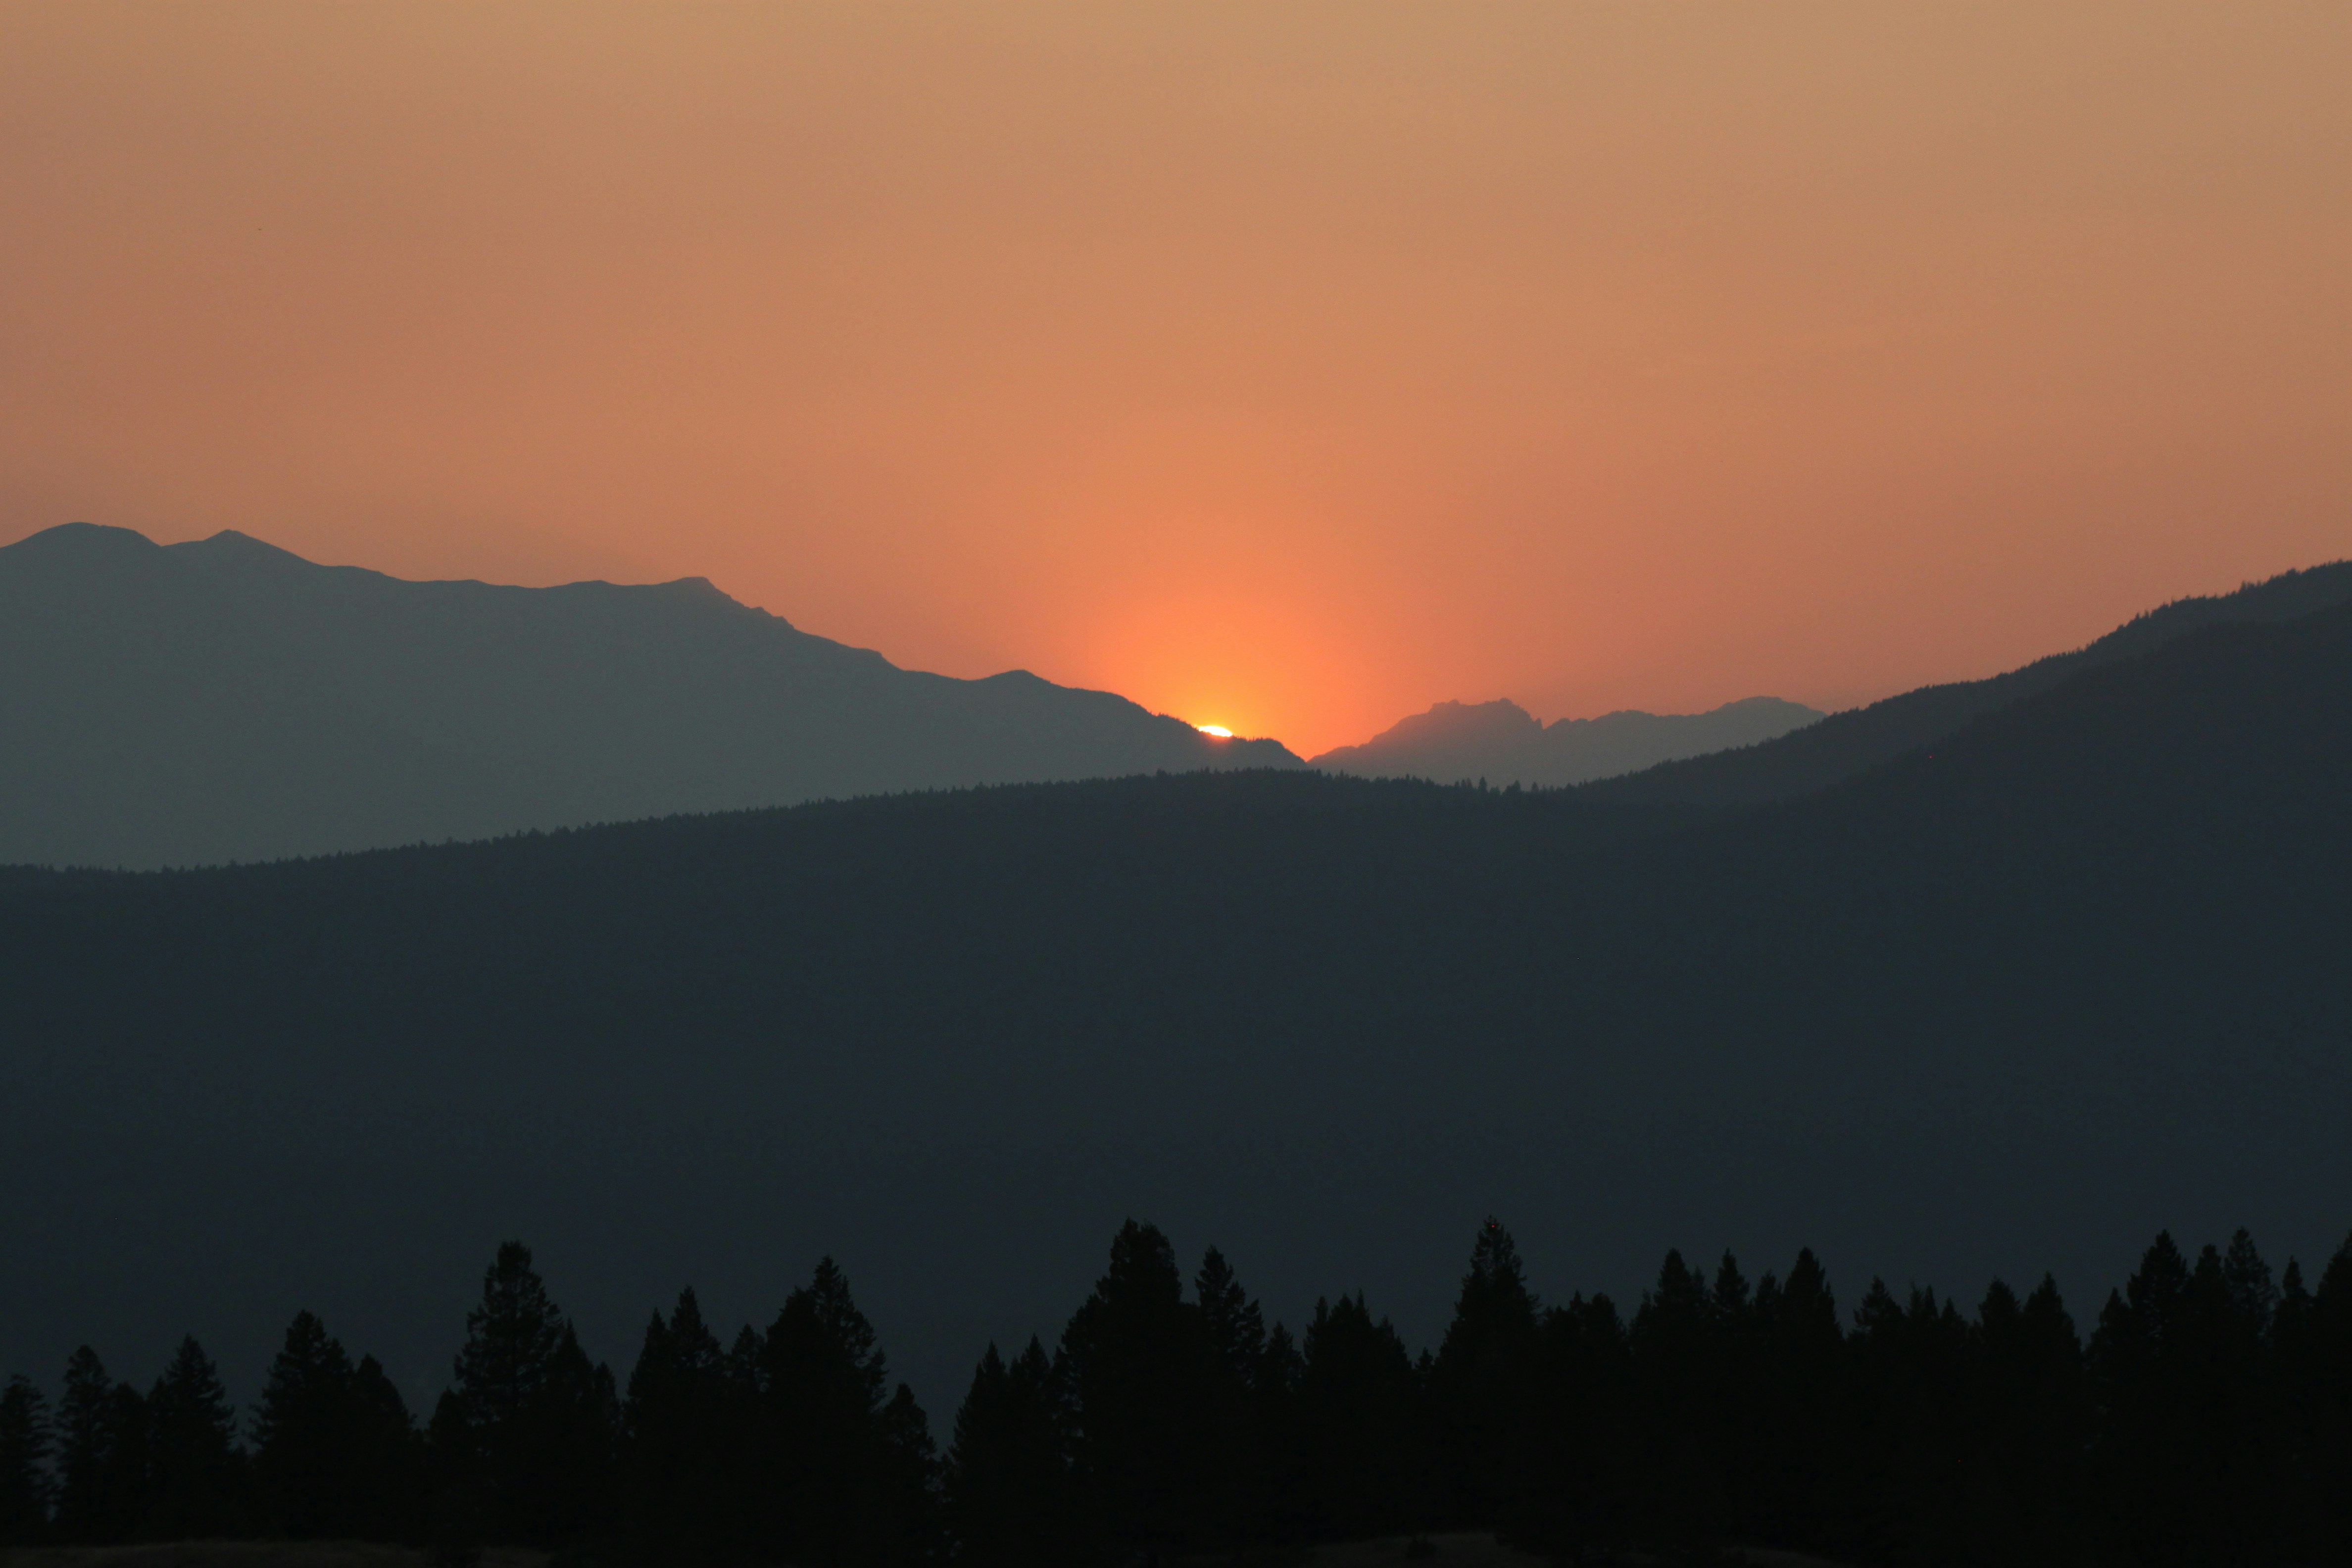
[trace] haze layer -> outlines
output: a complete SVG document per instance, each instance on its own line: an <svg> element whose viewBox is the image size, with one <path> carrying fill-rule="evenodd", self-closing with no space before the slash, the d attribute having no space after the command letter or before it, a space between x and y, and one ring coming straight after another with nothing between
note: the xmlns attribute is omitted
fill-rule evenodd
<svg viewBox="0 0 2352 1568"><path fill-rule="evenodd" d="M2077 644L2141 605L2342 553L2352 500L2351 387L2352 14L2340 7L1413 7L1347 5L449 9L9 7L0 31L0 542L83 517L173 541L238 527L322 561L529 583L705 575L803 627L955 676L1016 668L1319 752L1446 699L1514 698L1544 720L1629 707L1689 712L1764 690L1827 709Z"/></svg>

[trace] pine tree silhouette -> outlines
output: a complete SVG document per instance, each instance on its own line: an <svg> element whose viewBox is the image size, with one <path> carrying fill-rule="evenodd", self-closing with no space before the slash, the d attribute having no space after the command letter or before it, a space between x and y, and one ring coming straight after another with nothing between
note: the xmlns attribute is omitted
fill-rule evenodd
<svg viewBox="0 0 2352 1568"><path fill-rule="evenodd" d="M2111 1296L2089 1350L2094 1388L2108 1416L2097 1479L2109 1526L2141 1560L2155 1563L2195 1563L2238 1552L2263 1557L2274 1547L2262 1533L2275 1515L2263 1496L2267 1483L2254 1379L2268 1310L2267 1271L2252 1266L2249 1242L2233 1267L2211 1246L2190 1266L2168 1233L2152 1243L2122 1293Z"/></svg>
<svg viewBox="0 0 2352 1568"><path fill-rule="evenodd" d="M2022 1301L2002 1282L1992 1283L1978 1310L1979 1350L1973 1415L1976 1438L2009 1517L2012 1549L2030 1562L2081 1561L2090 1551L2082 1523L2086 1481L2084 1461L2093 1426L2080 1340L2053 1279L2047 1278Z"/></svg>
<svg viewBox="0 0 2352 1568"><path fill-rule="evenodd" d="M1194 1281L1195 1300L1213 1360L1202 1394L1205 1406L1203 1418L1211 1429L1198 1504L1211 1538L1237 1551L1248 1538L1262 1531L1269 1505L1259 1485L1265 1463L1255 1385L1266 1346L1264 1316L1258 1302L1250 1298L1221 1250L1209 1247Z"/></svg>
<svg viewBox="0 0 2352 1568"><path fill-rule="evenodd" d="M2313 1535L2336 1552L2352 1552L2352 1237L2347 1237L2325 1268L2311 1303L2305 1364L2310 1412L2306 1454Z"/></svg>
<svg viewBox="0 0 2352 1568"><path fill-rule="evenodd" d="M792 1292L760 1347L760 1378L767 1416L772 1467L763 1531L771 1548L791 1560L885 1563L913 1560L931 1551L937 1535L936 1458L922 1414L904 1384L887 1401L887 1367L870 1323L856 1306L845 1277L829 1257L819 1263L810 1285Z"/></svg>
<svg viewBox="0 0 2352 1568"><path fill-rule="evenodd" d="M143 1523L145 1479L145 1408L136 1391L111 1379L95 1351L84 1344L68 1357L55 1428L58 1460L58 1484L55 1521L58 1536L71 1542L103 1542L127 1538Z"/></svg>
<svg viewBox="0 0 2352 1568"><path fill-rule="evenodd" d="M270 1529L295 1538L407 1539L420 1527L421 1453L413 1418L401 1396L372 1357L355 1365L317 1317L304 1310L292 1321L268 1373L253 1422L253 1466L262 1514Z"/></svg>
<svg viewBox="0 0 2352 1568"><path fill-rule="evenodd" d="M243 1457L236 1447L235 1415L214 1363L193 1335L184 1338L146 1400L149 1431L147 1531L163 1539L207 1539L234 1534L243 1524L246 1512Z"/></svg>
<svg viewBox="0 0 2352 1568"><path fill-rule="evenodd" d="M1307 1470L1301 1396L1306 1368L1303 1353L1287 1329L1277 1321L1268 1331L1251 1381L1254 1421L1259 1435L1260 1455L1256 1484L1255 1528L1264 1539L1278 1545L1293 1545L1312 1536L1317 1510Z"/></svg>
<svg viewBox="0 0 2352 1568"><path fill-rule="evenodd" d="M983 1566L1072 1563L1078 1557L1083 1534L1071 1478L1068 1417L1052 1363L1034 1336L1020 1355L1008 1364L992 1342L982 1357L957 1417L946 1469L949 1514L961 1559Z"/></svg>
<svg viewBox="0 0 2352 1568"><path fill-rule="evenodd" d="M1325 1539L1350 1539L1420 1527L1427 1503L1421 1432L1421 1386L1406 1346L1386 1318L1374 1320L1361 1293L1333 1301L1319 1300L1305 1332L1297 1402L1301 1481L1309 1510L1306 1522L1308 1532Z"/></svg>
<svg viewBox="0 0 2352 1568"><path fill-rule="evenodd" d="M1452 1318L1436 1355L1429 1387L1432 1415L1444 1462L1444 1492L1440 1505L1448 1522L1486 1526L1499 1517L1521 1485L1519 1474L1529 1439L1527 1394L1536 1353L1539 1303L1528 1288L1515 1242L1501 1223L1490 1217L1478 1232Z"/></svg>
<svg viewBox="0 0 2352 1568"><path fill-rule="evenodd" d="M46 1398L31 1381L20 1374L12 1376L0 1395L0 1544L23 1545L37 1542L46 1535L48 1524L49 1486L47 1466L51 1436Z"/></svg>
<svg viewBox="0 0 2352 1568"><path fill-rule="evenodd" d="M267 1376L252 1426L256 1478L265 1514L272 1527L296 1539L348 1534L349 1494L354 1482L346 1426L353 1395L353 1369L345 1352L313 1314L302 1310L293 1319Z"/></svg>
<svg viewBox="0 0 2352 1568"><path fill-rule="evenodd" d="M695 1292L686 1289L667 1320L655 1312L628 1387L624 1420L630 1533L645 1554L663 1562L730 1562L750 1554L756 1538L751 1467L760 1435L756 1386L722 1349L700 1313Z"/></svg>
<svg viewBox="0 0 2352 1568"><path fill-rule="evenodd" d="M549 1546L580 1539L614 1522L614 1448L617 1439L618 1401L609 1370L591 1364L532 1267L531 1254L520 1242L507 1242L486 1272L482 1300L467 1317L467 1339L455 1363L455 1383L436 1409L430 1433L442 1470L441 1526L449 1534L485 1530L493 1539Z"/></svg>
<svg viewBox="0 0 2352 1568"><path fill-rule="evenodd" d="M1150 1559L1215 1542L1216 1353L1197 1305L1186 1302L1171 1246L1158 1227L1129 1220L1113 1239L1108 1268L1065 1330L1061 1352L1075 1414L1075 1471L1093 1516L1112 1544Z"/></svg>
<svg viewBox="0 0 2352 1568"><path fill-rule="evenodd" d="M1195 1294L1211 1345L1216 1355L1220 1368L1238 1387L1249 1384L1265 1347L1265 1331L1263 1312L1257 1301L1249 1298L1223 1255L1213 1246L1207 1249L1195 1280Z"/></svg>

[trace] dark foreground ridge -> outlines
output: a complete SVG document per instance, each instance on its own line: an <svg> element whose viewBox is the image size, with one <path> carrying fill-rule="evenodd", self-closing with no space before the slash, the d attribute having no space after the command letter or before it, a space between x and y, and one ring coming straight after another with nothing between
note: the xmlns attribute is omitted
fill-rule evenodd
<svg viewBox="0 0 2352 1568"><path fill-rule="evenodd" d="M2352 1560L2352 1239L2310 1287L2294 1260L2276 1278L2245 1231L2190 1259L2160 1235L2084 1339L2053 1280L2021 1293L1995 1281L1970 1316L1932 1290L1871 1285L1848 1319L1811 1251L1751 1284L1727 1252L1706 1276L1672 1252L1629 1318L1603 1293L1546 1307L1528 1285L1511 1236L1492 1220L1478 1234L1441 1342L1418 1355L1361 1294L1319 1298L1297 1336L1268 1317L1213 1247L1186 1290L1172 1247L1155 1226L1126 1223L1104 1271L1057 1340L982 1354L943 1453L830 1258L767 1324L722 1342L690 1289L652 1317L625 1386L587 1355L519 1243L498 1250L447 1385L422 1429L373 1357L356 1362L310 1312L294 1317L250 1415L240 1419L207 1355L187 1338L148 1393L112 1380L90 1348L73 1352L55 1405L21 1375L0 1396L0 1543L256 1536L430 1542L439 1562L469 1562L484 1542L560 1549L574 1563L1072 1564L1226 1560L1327 1542L1478 1529L1554 1563L1719 1563L1726 1547L1795 1549L1860 1563L2329 1564Z"/></svg>

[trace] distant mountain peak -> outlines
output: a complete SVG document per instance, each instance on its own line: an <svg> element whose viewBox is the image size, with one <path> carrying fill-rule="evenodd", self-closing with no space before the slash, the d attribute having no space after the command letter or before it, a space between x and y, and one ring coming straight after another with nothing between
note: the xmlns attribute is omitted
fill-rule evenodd
<svg viewBox="0 0 2352 1568"><path fill-rule="evenodd" d="M1754 744L1817 721L1820 711L1779 698L1742 699L1701 714L1666 716L1625 709L1589 719L1560 719L1546 726L1508 699L1475 703L1444 701L1398 722L1361 745L1339 748L1312 759L1310 766L1366 776L1412 776L1447 784L1482 778L1497 784L1515 783L1558 787L1640 770L1667 760Z"/></svg>
<svg viewBox="0 0 2352 1568"><path fill-rule="evenodd" d="M1499 699L1481 703L1469 703L1452 700L1438 702L1422 713L1406 717L1364 744L1368 747L1403 742L1426 743L1445 740L1531 735L1543 728L1532 714L1510 700Z"/></svg>
<svg viewBox="0 0 2352 1568"><path fill-rule="evenodd" d="M82 521L72 521L45 529L0 549L0 553L23 561L37 559L98 559L153 552L161 549L145 535L131 529Z"/></svg>

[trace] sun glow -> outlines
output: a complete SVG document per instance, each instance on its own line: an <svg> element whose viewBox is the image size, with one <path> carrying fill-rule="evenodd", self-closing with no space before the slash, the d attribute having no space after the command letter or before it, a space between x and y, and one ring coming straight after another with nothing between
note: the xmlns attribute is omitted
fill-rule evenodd
<svg viewBox="0 0 2352 1568"><path fill-rule="evenodd" d="M1232 730L1224 726L1213 724L1202 724L1195 727L1199 731L1204 734L1222 739L1230 739L1233 735Z"/></svg>

